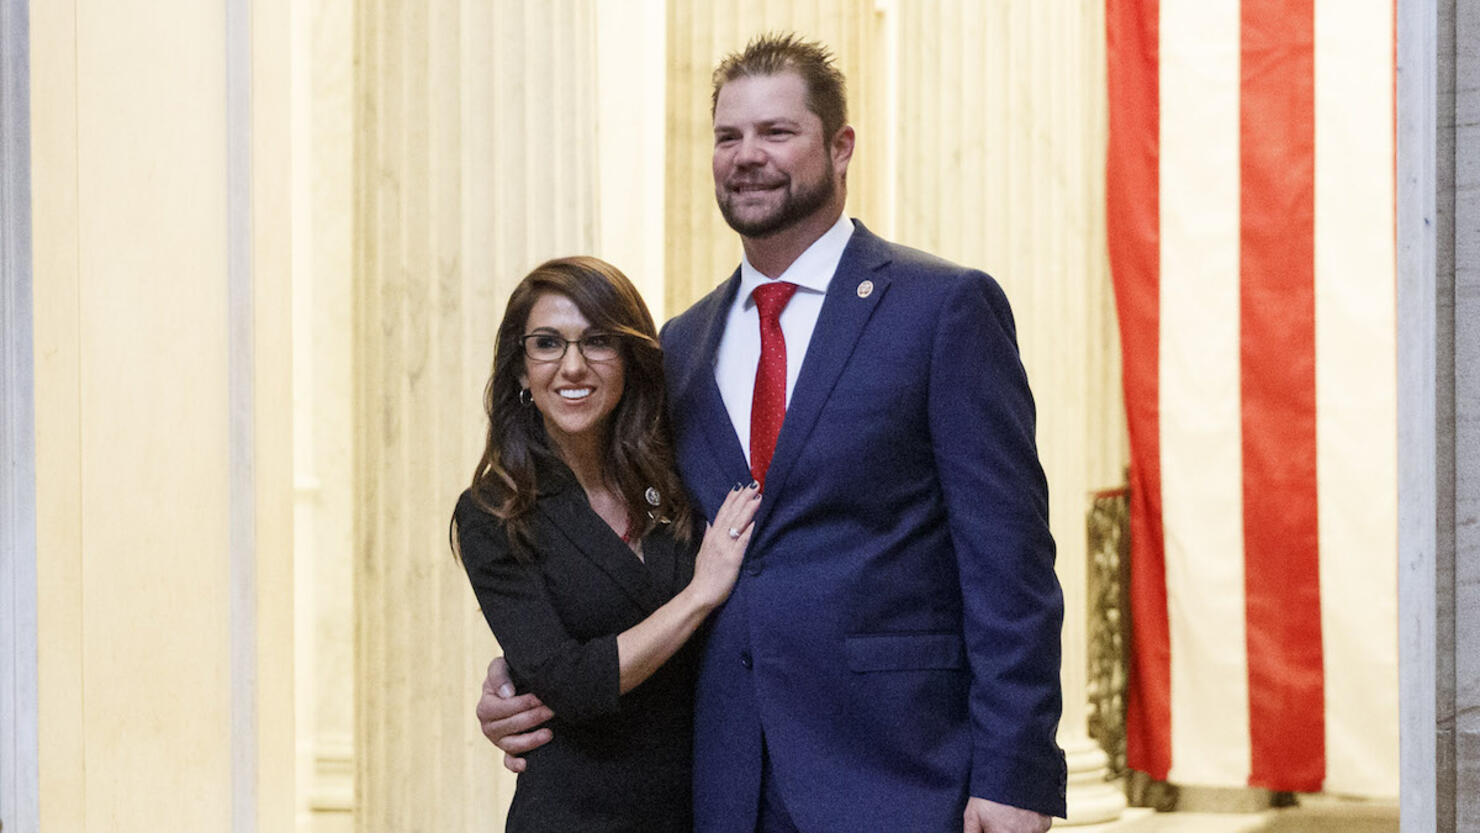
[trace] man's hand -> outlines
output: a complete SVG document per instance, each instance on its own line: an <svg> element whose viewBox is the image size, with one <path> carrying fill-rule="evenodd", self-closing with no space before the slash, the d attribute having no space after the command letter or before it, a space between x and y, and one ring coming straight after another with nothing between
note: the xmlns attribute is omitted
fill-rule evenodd
<svg viewBox="0 0 1480 833"><path fill-rule="evenodd" d="M989 801L981 798L970 797L964 815L963 833L1043 833L1050 828L1052 818L1035 812Z"/></svg>
<svg viewBox="0 0 1480 833"><path fill-rule="evenodd" d="M533 694L516 695L504 657L496 657L489 664L476 712L483 734L505 753L503 762L506 769L516 773L524 771L527 761L519 756L548 743L554 735L547 727L530 731L553 717L553 712Z"/></svg>

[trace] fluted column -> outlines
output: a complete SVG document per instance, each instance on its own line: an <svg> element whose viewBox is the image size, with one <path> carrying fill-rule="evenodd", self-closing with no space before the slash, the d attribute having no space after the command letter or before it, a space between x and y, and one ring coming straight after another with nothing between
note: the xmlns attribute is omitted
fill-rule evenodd
<svg viewBox="0 0 1480 833"><path fill-rule="evenodd" d="M482 447L481 390L491 364L493 340L506 295L529 268L552 255L594 251L598 233L594 181L593 0L546 2L447 0L362 0L356 5L355 292L355 423L357 667L357 827L366 831L475 831L496 826L505 813L514 780L498 766L499 754L479 736L471 708L486 663L497 651L463 573L448 549L448 523L455 498L468 482Z"/></svg>
<svg viewBox="0 0 1480 833"><path fill-rule="evenodd" d="M666 154L667 0L625 0L595 3L598 128L593 138L597 154L599 205L599 255L619 267L633 281L659 325L675 311L664 308Z"/></svg>
<svg viewBox="0 0 1480 833"><path fill-rule="evenodd" d="M354 528L356 484L353 453L354 309L352 241L354 152L353 7L339 0L294 3L291 70L293 75L293 360L294 470L295 666L298 833L350 833L354 822Z"/></svg>
<svg viewBox="0 0 1480 833"><path fill-rule="evenodd" d="M895 0L889 7L897 16L897 124L896 239L993 273L1013 303L1020 347L1038 405L1038 446L1050 487L1050 511L1066 605L1063 676L1065 709L1059 737L1070 761L1069 824L1101 822L1117 818L1125 806L1123 795L1106 781L1105 756L1087 734L1085 515L1090 491L1119 483L1125 455L1105 234L1103 184L1104 106L1102 5L1098 4Z"/></svg>

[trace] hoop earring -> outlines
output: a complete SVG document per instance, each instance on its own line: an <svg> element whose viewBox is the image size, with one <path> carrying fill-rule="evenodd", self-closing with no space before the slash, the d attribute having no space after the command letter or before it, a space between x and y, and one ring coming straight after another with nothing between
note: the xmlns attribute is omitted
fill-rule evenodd
<svg viewBox="0 0 1480 833"><path fill-rule="evenodd" d="M518 395L518 398L521 405L527 407L532 404L532 395L529 388L521 388Z"/></svg>

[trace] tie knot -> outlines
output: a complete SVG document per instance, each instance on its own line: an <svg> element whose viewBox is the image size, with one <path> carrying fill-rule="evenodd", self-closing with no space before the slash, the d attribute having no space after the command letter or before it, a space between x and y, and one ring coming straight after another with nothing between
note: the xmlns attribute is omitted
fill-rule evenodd
<svg viewBox="0 0 1480 833"><path fill-rule="evenodd" d="M752 292L752 297L755 301L760 317L764 320L775 321L798 288L796 284L782 281L773 281L756 287Z"/></svg>

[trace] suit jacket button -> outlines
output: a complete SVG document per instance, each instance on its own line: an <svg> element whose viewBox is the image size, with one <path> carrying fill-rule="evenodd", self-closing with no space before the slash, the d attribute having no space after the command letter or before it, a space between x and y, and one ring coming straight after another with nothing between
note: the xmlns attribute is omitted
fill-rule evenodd
<svg viewBox="0 0 1480 833"><path fill-rule="evenodd" d="M741 652L740 659L742 666L747 669L751 669L753 664L751 655L747 652Z"/></svg>
<svg viewBox="0 0 1480 833"><path fill-rule="evenodd" d="M760 563L754 562L747 567L747 572L751 577L758 576L762 573L763 569Z"/></svg>

